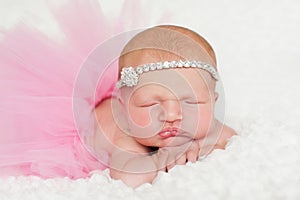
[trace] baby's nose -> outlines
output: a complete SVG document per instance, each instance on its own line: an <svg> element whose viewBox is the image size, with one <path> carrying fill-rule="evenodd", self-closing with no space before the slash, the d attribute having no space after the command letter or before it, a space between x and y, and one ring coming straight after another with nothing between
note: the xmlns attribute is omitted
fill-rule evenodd
<svg viewBox="0 0 300 200"><path fill-rule="evenodd" d="M169 101L164 101L162 104L162 111L159 116L159 119L160 121L172 123L173 122L182 120L182 111L180 103L176 100L167 100Z"/></svg>

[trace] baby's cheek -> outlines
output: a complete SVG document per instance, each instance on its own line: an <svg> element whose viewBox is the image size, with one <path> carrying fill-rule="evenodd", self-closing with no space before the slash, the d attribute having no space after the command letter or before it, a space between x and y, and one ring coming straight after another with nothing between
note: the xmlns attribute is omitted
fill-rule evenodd
<svg viewBox="0 0 300 200"><path fill-rule="evenodd" d="M199 139L205 136L207 133L209 129L213 119L213 115L212 111L211 106L200 106L199 110L198 125L198 129L197 133L196 138Z"/></svg>
<svg viewBox="0 0 300 200"><path fill-rule="evenodd" d="M151 121L150 113L146 110L148 109L130 109L130 117L134 124L135 124L140 127L146 127L150 125Z"/></svg>

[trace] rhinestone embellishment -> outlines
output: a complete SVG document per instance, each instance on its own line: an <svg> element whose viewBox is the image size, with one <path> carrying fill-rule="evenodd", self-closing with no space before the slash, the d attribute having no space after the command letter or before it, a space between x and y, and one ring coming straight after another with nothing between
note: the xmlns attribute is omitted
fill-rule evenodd
<svg viewBox="0 0 300 200"><path fill-rule="evenodd" d="M208 64L198 61L192 60L194 61L185 60L187 61L178 60L180 61L167 61L154 63L150 63L139 66L135 69L132 67L126 67L122 68L120 81L117 82L117 88L120 88L124 86L131 87L137 85L139 75L146 72L160 70L176 68L197 68L202 69L206 71L217 81L219 80L219 76L215 68L212 66Z"/></svg>
<svg viewBox="0 0 300 200"><path fill-rule="evenodd" d="M126 85L126 86L131 87L137 85L138 81L138 74L134 68L132 67L125 67L127 68L123 68L121 72L121 77L122 83L120 84L124 84L123 86ZM120 85L121 87L122 87L122 85Z"/></svg>

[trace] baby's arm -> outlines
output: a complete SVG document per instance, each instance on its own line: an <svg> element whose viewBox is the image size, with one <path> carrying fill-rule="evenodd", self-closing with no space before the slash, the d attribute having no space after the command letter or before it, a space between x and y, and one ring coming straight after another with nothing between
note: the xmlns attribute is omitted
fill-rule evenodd
<svg viewBox="0 0 300 200"><path fill-rule="evenodd" d="M158 153L149 155L149 153L138 145L129 137L125 137L119 140L115 144L120 148L116 148L111 154L110 159L110 174L112 178L121 180L127 185L134 188L139 186L145 183L152 183L156 176L159 170L165 171L164 163L166 162L166 158L167 154L163 153Z"/></svg>
<svg viewBox="0 0 300 200"><path fill-rule="evenodd" d="M159 148L157 152L151 155L144 149L147 147L140 146L130 136L125 136L114 143L120 148L116 148L112 153L110 159L110 174L112 178L122 180L126 184L134 188L144 183L150 183L154 180L157 175L158 171L162 171L166 172L176 165L181 165L186 164L186 161L196 162L199 150L196 141L192 140L190 142L186 142L178 146L172 146L167 147Z"/></svg>
<svg viewBox="0 0 300 200"><path fill-rule="evenodd" d="M214 130L212 134L207 134L209 135L205 138L201 140L198 140L199 150L199 157L204 156L209 154L215 149L225 149L226 146L229 139L234 135L236 135L236 133L233 129L222 123L217 120L216 121L216 122ZM219 133L219 137L218 135Z"/></svg>
<svg viewBox="0 0 300 200"><path fill-rule="evenodd" d="M118 179L122 180L125 184L131 187L135 188L145 183L152 183L152 182L155 178L157 176L158 168L154 160L153 156L145 155L137 155L133 156L126 155L130 152L123 153L125 152L117 154L112 155L111 159L110 160L110 176L114 179Z"/></svg>

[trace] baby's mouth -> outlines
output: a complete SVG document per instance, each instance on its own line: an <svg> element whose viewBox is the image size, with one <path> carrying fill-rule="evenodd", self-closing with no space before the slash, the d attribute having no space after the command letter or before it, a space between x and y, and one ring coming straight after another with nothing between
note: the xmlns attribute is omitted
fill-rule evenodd
<svg viewBox="0 0 300 200"><path fill-rule="evenodd" d="M157 134L163 138L165 138L174 137L178 135L180 131L178 128L168 128L164 129L160 132Z"/></svg>

